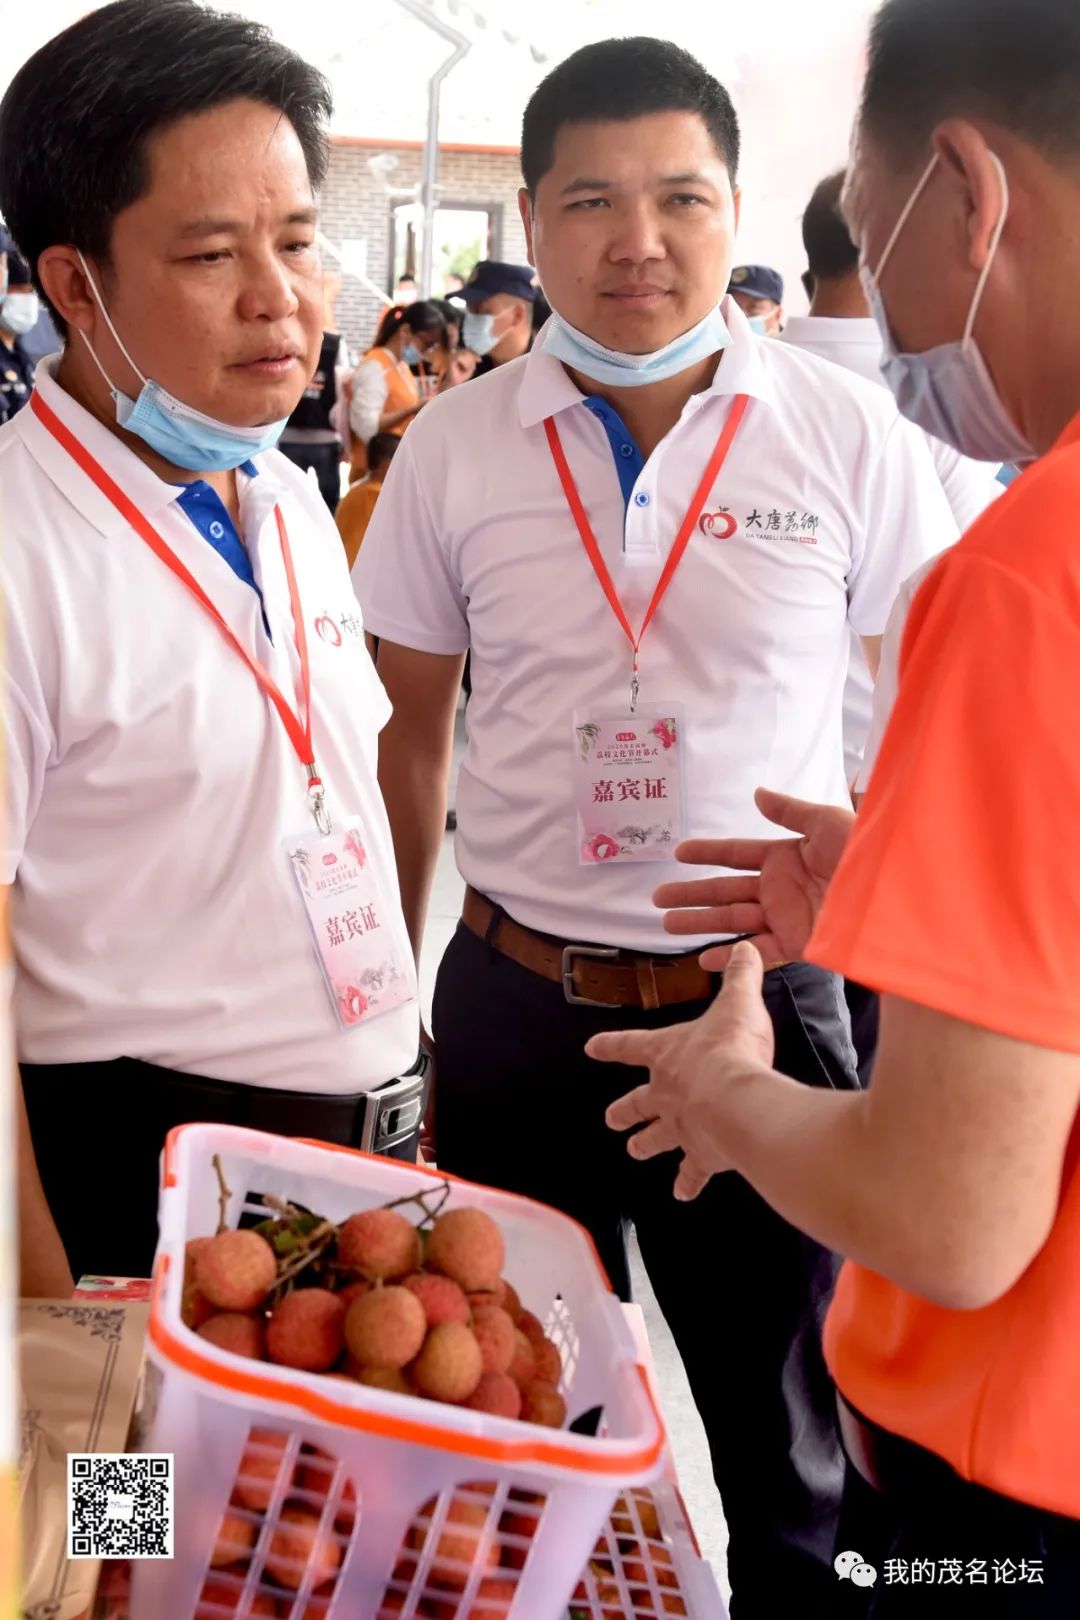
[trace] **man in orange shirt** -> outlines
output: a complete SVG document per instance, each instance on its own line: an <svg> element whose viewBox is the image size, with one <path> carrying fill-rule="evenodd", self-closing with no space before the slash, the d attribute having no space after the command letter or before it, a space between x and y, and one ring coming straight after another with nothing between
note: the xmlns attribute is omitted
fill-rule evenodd
<svg viewBox="0 0 1080 1620"><path fill-rule="evenodd" d="M592 1056L647 1067L650 1079L609 1110L637 1159L681 1148L676 1196L692 1199L717 1171L737 1170L790 1222L847 1257L825 1330L849 1464L835 1613L930 1617L966 1614L1060 1620L1080 1614L1080 729L1071 711L1080 682L1080 322L1070 315L1080 274L1080 7L1049 0L886 0L876 19L845 204L886 348L885 373L906 415L971 457L1033 464L936 567L915 597L904 642L898 703L860 817L761 793L761 809L796 839L686 844L679 856L745 874L663 888L670 931L728 935L702 962L727 973L716 1003L697 1024L597 1037ZM882 993L882 1040L872 1090L850 1095L800 1088L774 1071L758 950L769 961L803 955ZM1035 318L1021 291L1037 280L1058 319Z"/></svg>

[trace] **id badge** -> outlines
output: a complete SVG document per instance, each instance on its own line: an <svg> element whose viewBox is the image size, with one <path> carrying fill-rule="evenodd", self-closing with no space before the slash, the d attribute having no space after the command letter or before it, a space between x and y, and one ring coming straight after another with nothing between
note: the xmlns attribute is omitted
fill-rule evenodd
<svg viewBox="0 0 1080 1620"><path fill-rule="evenodd" d="M314 832L286 838L283 847L305 909L330 998L341 1028L351 1029L416 998L415 966L411 954L404 950L391 901L372 868L358 822L347 822L327 836Z"/></svg>
<svg viewBox="0 0 1080 1620"><path fill-rule="evenodd" d="M684 834L685 802L683 723L681 705L639 706L634 713L578 713L574 721L573 757L578 853L580 865L669 860Z"/></svg>

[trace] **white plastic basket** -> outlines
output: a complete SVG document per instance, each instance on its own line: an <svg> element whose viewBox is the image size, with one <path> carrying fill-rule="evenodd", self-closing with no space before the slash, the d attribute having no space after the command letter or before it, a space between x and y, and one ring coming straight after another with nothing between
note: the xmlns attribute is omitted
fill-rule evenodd
<svg viewBox="0 0 1080 1620"><path fill-rule="evenodd" d="M628 1328L586 1232L547 1206L385 1158L226 1126L190 1125L172 1132L165 1148L149 1341L157 1386L147 1432L146 1450L175 1455L175 1560L135 1564L131 1620L220 1620L274 1613L282 1620L375 1620L380 1614L410 1620L559 1620L620 1490L657 1478L664 1464L664 1430ZM354 1213L452 1181L451 1207L481 1206L497 1220L506 1242L505 1274L560 1348L569 1422L599 1408L603 1412L595 1435L552 1430L233 1356L187 1330L180 1317L186 1240L215 1231L220 1205L215 1154L230 1192L224 1220L235 1226L249 1201L269 1192L339 1222ZM271 1438L281 1463L263 1512L236 1509L253 1543L248 1556L214 1579L230 1596L220 1605L199 1602L211 1555L252 1431ZM294 1500L321 1513L320 1529L341 1559L334 1585L318 1591L315 1564L289 1573L296 1592L284 1592L266 1572L285 1504ZM447 1569L444 1525L462 1510L481 1520L482 1555Z"/></svg>

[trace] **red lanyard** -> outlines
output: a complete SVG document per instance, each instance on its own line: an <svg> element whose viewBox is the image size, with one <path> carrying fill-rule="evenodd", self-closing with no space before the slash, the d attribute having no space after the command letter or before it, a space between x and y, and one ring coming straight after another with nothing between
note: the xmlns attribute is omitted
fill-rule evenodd
<svg viewBox="0 0 1080 1620"><path fill-rule="evenodd" d="M554 417L544 420L547 438L564 493L591 564L608 601L633 650L631 686L631 713L636 709L639 686L639 654L642 641L674 577L702 513L710 491L724 464L748 404L748 395L738 395L683 520L637 634L633 630L600 550L564 452Z"/></svg>
<svg viewBox="0 0 1080 1620"><path fill-rule="evenodd" d="M247 665L258 684L275 707L300 762L306 769L313 813L319 830L328 834L332 828L325 806L325 792L316 767L312 740L310 664L301 604L285 522L279 506L275 505L275 515L287 581L300 669L300 691L303 720L295 713L272 677L236 636L206 592L162 536L35 390L29 403L46 428L127 521L146 544L202 606L228 642Z"/></svg>

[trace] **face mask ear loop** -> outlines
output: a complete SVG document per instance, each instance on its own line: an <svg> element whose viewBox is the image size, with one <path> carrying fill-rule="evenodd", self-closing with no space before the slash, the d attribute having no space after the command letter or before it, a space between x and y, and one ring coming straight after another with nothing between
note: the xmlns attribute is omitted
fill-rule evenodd
<svg viewBox="0 0 1080 1620"><path fill-rule="evenodd" d="M119 335L114 325L81 250L77 250L79 260L90 288L112 336L122 354L144 387L148 380L135 363ZM99 369L114 395L116 391L85 333L80 333Z"/></svg>
<svg viewBox="0 0 1080 1620"><path fill-rule="evenodd" d="M914 189L896 223L872 277L873 285L877 286L904 226L926 187L939 161L937 153L935 153Z"/></svg>
<svg viewBox="0 0 1080 1620"><path fill-rule="evenodd" d="M1007 219L1009 208L1009 193L1006 173L1002 162L994 152L989 150L988 154L999 176L1002 194L1000 215L994 230L986 261L980 274L964 331L962 343L967 350L971 344L974 325L986 284L995 260Z"/></svg>

